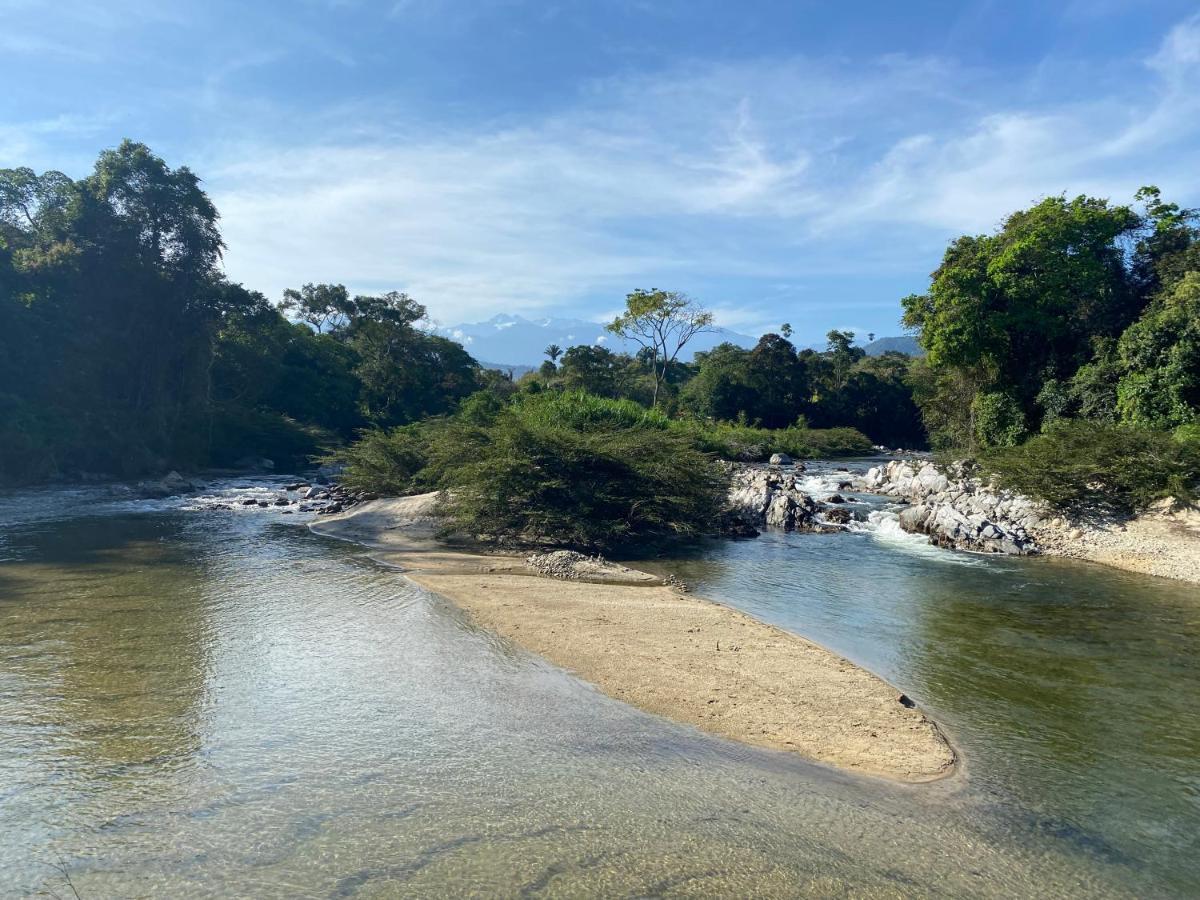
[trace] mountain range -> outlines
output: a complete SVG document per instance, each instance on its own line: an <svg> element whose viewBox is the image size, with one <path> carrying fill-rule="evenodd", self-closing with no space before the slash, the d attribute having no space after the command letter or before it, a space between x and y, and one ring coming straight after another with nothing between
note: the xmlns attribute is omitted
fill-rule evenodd
<svg viewBox="0 0 1200 900"><path fill-rule="evenodd" d="M514 314L499 314L483 322L434 327L432 332L461 343L469 353L487 367L511 371L517 376L540 363L545 357L545 347L555 343L563 349L582 344L599 344L617 352L635 352L638 347L607 332L602 324L574 318L550 317L530 319ZM757 343L758 338L721 328L695 335L680 357L690 361L696 352L706 351L726 342L749 348ZM864 346L869 355L878 355L889 350L920 354L914 337L901 336L880 338Z"/></svg>
<svg viewBox="0 0 1200 900"><path fill-rule="evenodd" d="M607 332L603 324L570 318L548 317L533 320L511 314L499 314L483 322L434 327L433 332L461 343L473 357L496 367L506 368L538 365L545 358L544 351L549 344L556 344L563 349L580 344L599 344L617 352L635 352L638 347ZM709 350L727 341L744 347L753 347L758 338L719 328L696 335L680 356L689 361L696 352Z"/></svg>

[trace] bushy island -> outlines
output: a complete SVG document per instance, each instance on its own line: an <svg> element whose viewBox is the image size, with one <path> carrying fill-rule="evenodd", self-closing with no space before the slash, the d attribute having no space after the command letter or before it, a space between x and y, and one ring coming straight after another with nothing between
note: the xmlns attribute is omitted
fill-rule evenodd
<svg viewBox="0 0 1200 900"><path fill-rule="evenodd" d="M170 167L143 145L129 141L100 155L93 173L82 179L24 169L0 170L0 484L16 484L89 475L129 478L176 468L228 467L267 457L286 470L332 456L346 464L346 485L382 494L445 489L451 526L485 540L603 549L718 530L727 482L720 460L762 461L778 451L798 459L866 453L876 444L933 450L974 467L981 477L1071 511L1133 513L1163 498L1193 503L1200 474L1200 233L1196 211L1179 208L1148 187L1128 206L1090 197L1052 197L1009 217L994 234L961 237L951 244L926 293L903 300L904 320L927 354L867 356L850 332L831 331L823 351L796 347L786 324L748 349L726 344L687 360L688 340L711 325L712 316L688 297L667 290L633 290L609 330L640 350L622 354L600 346L548 347L542 367L517 380L479 365L462 346L425 328L425 307L402 292L353 296L340 284L303 284L275 301L224 278L218 213L190 169Z"/></svg>
<svg viewBox="0 0 1200 900"><path fill-rule="evenodd" d="M759 457L781 447L801 458L868 452L869 441L853 429L816 430L798 427L773 432L736 425L705 427L688 420L676 420L628 400L602 398L580 392L536 392L501 401L490 393L470 397L455 415L391 430L372 432L334 457L347 465L342 481L352 489L393 495L445 489L447 530L497 544L524 546L559 546L592 551L609 550L717 532L722 528L729 491L728 471L719 458Z"/></svg>

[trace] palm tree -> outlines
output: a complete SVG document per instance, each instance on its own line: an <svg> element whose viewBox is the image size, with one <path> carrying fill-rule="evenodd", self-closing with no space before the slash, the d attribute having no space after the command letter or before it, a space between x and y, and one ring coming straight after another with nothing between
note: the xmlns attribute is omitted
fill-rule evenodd
<svg viewBox="0 0 1200 900"><path fill-rule="evenodd" d="M563 353L562 349L556 344L550 344L544 351L545 355L549 358L552 363L556 362L557 358Z"/></svg>

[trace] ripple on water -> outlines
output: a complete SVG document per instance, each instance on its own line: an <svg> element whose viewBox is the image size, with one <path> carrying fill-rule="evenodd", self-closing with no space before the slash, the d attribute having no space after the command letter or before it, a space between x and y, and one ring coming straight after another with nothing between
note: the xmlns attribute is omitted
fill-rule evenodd
<svg viewBox="0 0 1200 900"><path fill-rule="evenodd" d="M1061 594L1078 572L1031 576L1028 567L957 568L901 552L866 535L813 535L716 545L707 559L679 564L704 589L870 663L952 723L972 765L969 780L912 789L841 775L787 756L732 744L636 711L471 625L463 615L347 545L284 526L284 517L163 508L129 514L101 500L89 507L77 496L39 500L62 514L18 516L0 531L22 558L0 568L6 627L0 631L0 744L20 752L0 754L0 894L67 889L50 865L61 858L81 896L152 895L355 896L757 894L1143 895L1168 892L1193 873L1181 843L1188 820L1177 802L1157 806L1170 835L1156 856L1140 843L1144 802L1127 795L1141 790L1158 803L1160 782L1136 777L1113 805L1098 802L1139 758L1089 762L1086 753L1120 733L1090 724L1096 703L1112 702L1111 685L1070 682L1071 668L1108 666L1068 639L1062 667L1028 664L1056 651L1052 636L1083 631L1064 603L1042 607L1028 593ZM1028 725L1003 748L1019 769L983 751L1014 720ZM1176 657L1195 648L1187 631L1166 660L1179 686L1195 674ZM1116 632L1124 618L1097 601L1087 627ZM1146 638L1121 649L1144 657L1159 641ZM1041 728L1041 704L1060 721L1054 735ZM1120 802L1134 823L1122 830L1111 808ZM1190 714L1181 700L1170 713L1182 724ZM1159 725L1152 716L1136 726L1147 736ZM1133 673L1148 682L1163 671L1151 667ZM1079 795L1085 776L1101 786ZM1024 667L1039 680L1013 677Z"/></svg>

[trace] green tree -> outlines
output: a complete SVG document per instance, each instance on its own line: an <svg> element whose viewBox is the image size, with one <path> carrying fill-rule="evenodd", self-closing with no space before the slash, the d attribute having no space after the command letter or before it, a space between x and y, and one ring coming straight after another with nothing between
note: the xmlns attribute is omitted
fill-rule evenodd
<svg viewBox="0 0 1200 900"><path fill-rule="evenodd" d="M606 327L609 332L640 345L647 353L654 380L652 405L657 407L660 390L669 370L683 348L697 334L712 329L713 315L682 293L657 290L638 289L627 295L625 311Z"/></svg>
<svg viewBox="0 0 1200 900"><path fill-rule="evenodd" d="M1171 429L1200 421L1200 270L1187 273L1173 286L1156 299L1145 315L1121 336L1118 351L1124 371L1117 386L1117 406L1124 421L1138 426Z"/></svg>
<svg viewBox="0 0 1200 900"><path fill-rule="evenodd" d="M1000 392L1012 398L1029 424L1036 424L1041 412L1036 400L1046 379L1069 379L1089 360L1096 337L1116 337L1136 318L1145 302L1136 290L1126 266L1124 245L1136 232L1142 220L1129 208L1086 197L1051 197L1025 211L1012 214L994 235L963 236L950 245L927 294L904 298L904 325L920 330L920 340L933 371L955 370L956 377L942 406L957 404L952 431L979 434L973 420L977 394Z"/></svg>
<svg viewBox="0 0 1200 900"><path fill-rule="evenodd" d="M597 396L616 399L624 394L625 366L621 357L604 347L592 345L578 345L570 348L563 354L559 372L565 388L571 391L580 391Z"/></svg>
<svg viewBox="0 0 1200 900"><path fill-rule="evenodd" d="M849 331L830 330L827 334L827 353L832 363L833 381L833 388L838 391L843 387L852 368L857 361L865 356L865 351L853 344L855 336L855 332Z"/></svg>
<svg viewBox="0 0 1200 900"><path fill-rule="evenodd" d="M735 421L741 416L749 418L749 411L757 406L757 389L751 382L750 351L727 342L708 351L696 354L697 373L681 391L681 403L685 409L700 418L722 421Z"/></svg>
<svg viewBox="0 0 1200 900"><path fill-rule="evenodd" d="M750 416L767 427L778 428L793 424L803 411L808 388L806 367L796 354L795 347L784 337L775 333L762 336L746 359L748 366L747 381L754 391L754 398L748 410Z"/></svg>
<svg viewBox="0 0 1200 900"><path fill-rule="evenodd" d="M306 322L319 334L324 332L327 327L331 328L348 321L354 311L347 289L342 284L317 284L307 283L300 289L285 289L280 308L283 312L293 314L301 321Z"/></svg>

